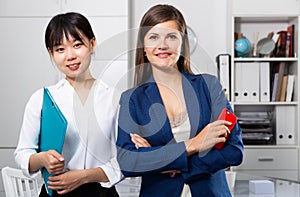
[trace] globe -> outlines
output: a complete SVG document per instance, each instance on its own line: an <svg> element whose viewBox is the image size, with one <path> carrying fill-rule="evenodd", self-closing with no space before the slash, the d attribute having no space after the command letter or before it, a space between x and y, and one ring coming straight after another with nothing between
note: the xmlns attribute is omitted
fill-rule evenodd
<svg viewBox="0 0 300 197"><path fill-rule="evenodd" d="M235 42L235 51L236 51L238 56L241 57L245 57L249 56L252 49L252 47L250 41L245 37L244 37L237 39Z"/></svg>

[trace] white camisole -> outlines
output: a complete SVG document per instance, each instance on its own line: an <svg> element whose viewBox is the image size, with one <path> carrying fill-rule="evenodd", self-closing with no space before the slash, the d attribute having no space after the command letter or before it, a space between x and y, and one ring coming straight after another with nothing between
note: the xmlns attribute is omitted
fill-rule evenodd
<svg viewBox="0 0 300 197"><path fill-rule="evenodd" d="M176 141L177 142L181 142L186 140L189 139L190 135L190 124L188 115L186 111L170 119L170 123L172 130L173 135ZM191 197L191 194L189 186L186 184L185 183L182 191L181 196L182 197Z"/></svg>

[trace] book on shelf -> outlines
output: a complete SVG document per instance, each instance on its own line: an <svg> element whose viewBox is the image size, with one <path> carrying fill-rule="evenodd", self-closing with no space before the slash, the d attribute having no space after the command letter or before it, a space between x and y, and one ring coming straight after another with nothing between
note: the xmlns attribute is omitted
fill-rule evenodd
<svg viewBox="0 0 300 197"><path fill-rule="evenodd" d="M286 43L287 31L285 30L283 30L276 33L279 35L279 36L275 45L274 54L275 57L285 57L286 55Z"/></svg>
<svg viewBox="0 0 300 197"><path fill-rule="evenodd" d="M292 101L292 99L294 88L295 75L289 74L288 77L287 82L286 95L286 99L284 99L288 102Z"/></svg>
<svg viewBox="0 0 300 197"><path fill-rule="evenodd" d="M276 90L274 91L276 91L275 96L275 100L273 101L280 101L281 90L283 81L283 79L285 71L285 62L280 62L279 65L278 77L277 82Z"/></svg>
<svg viewBox="0 0 300 197"><path fill-rule="evenodd" d="M273 36L273 40L276 42L274 51L273 52L273 56L276 57L292 57L296 56L294 55L295 51L294 46L295 37L294 39L295 31L295 26L294 24L290 24L287 28L278 32Z"/></svg>
<svg viewBox="0 0 300 197"><path fill-rule="evenodd" d="M287 28L287 32L289 33L290 37L289 51L289 55L286 57L292 57L296 56L293 54L295 53L294 48L294 42L295 38L294 40L295 29L295 25L293 24L289 25Z"/></svg>
<svg viewBox="0 0 300 197"><path fill-rule="evenodd" d="M290 57L290 50L291 40L291 36L289 32L287 32L286 39L286 46L285 53L285 57Z"/></svg>
<svg viewBox="0 0 300 197"><path fill-rule="evenodd" d="M280 96L280 100L278 101L285 101L286 99L286 95L287 85L288 75L284 75L283 78L282 83Z"/></svg>

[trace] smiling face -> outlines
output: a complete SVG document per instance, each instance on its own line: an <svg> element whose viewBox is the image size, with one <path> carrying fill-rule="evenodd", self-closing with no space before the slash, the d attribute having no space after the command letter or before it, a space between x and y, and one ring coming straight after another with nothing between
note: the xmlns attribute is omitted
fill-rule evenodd
<svg viewBox="0 0 300 197"><path fill-rule="evenodd" d="M181 34L178 30L177 23L173 20L161 23L160 23L151 28L147 33L144 38L144 50L150 63L154 66L161 68L168 68L172 67L177 69L177 62L180 56L181 49L182 43L182 38Z"/></svg>
<svg viewBox="0 0 300 197"><path fill-rule="evenodd" d="M83 80L89 77L90 73L89 71L89 67L91 60L91 54L94 52L96 44L94 39L90 40L84 36L82 36L82 41L77 40L73 38L70 34L67 39L65 35L61 44L53 47L51 54L53 60L58 69L65 74L68 81Z"/></svg>

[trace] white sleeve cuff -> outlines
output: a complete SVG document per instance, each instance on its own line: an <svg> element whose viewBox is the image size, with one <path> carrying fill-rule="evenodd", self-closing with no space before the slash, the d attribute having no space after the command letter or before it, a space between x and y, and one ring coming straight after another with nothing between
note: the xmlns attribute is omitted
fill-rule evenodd
<svg viewBox="0 0 300 197"><path fill-rule="evenodd" d="M109 182L100 182L101 186L108 188L112 187L113 186L123 179L123 174L122 174L119 166L115 160L115 162L111 161L105 165L100 166L105 173L109 180Z"/></svg>
<svg viewBox="0 0 300 197"><path fill-rule="evenodd" d="M31 155L35 153L36 152L26 152L28 153L24 153L22 154L26 154L22 156L22 161L20 165L20 167L24 175L31 178L35 178L36 176L40 174L40 171L38 171L34 173L30 173L29 170L29 160Z"/></svg>

